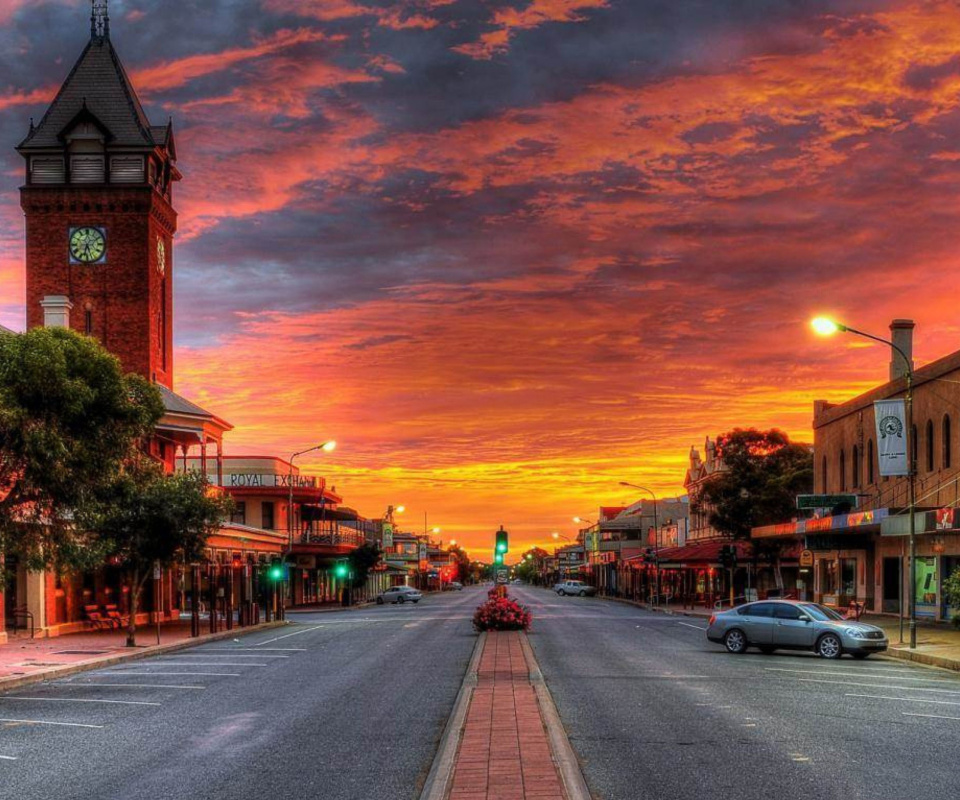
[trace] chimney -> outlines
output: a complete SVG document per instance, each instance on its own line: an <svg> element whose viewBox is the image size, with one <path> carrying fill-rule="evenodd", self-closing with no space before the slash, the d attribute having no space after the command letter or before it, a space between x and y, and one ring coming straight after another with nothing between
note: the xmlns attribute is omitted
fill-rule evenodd
<svg viewBox="0 0 960 800"><path fill-rule="evenodd" d="M890 324L891 340L906 356L909 361L911 372L913 369L913 331L915 324L913 320L897 319ZM907 373L907 368L903 358L896 350L891 350L890 380L894 381L905 377Z"/></svg>
<svg viewBox="0 0 960 800"><path fill-rule="evenodd" d="M66 296L46 296L40 303L44 310L44 327L51 328L70 328L70 315L73 305Z"/></svg>

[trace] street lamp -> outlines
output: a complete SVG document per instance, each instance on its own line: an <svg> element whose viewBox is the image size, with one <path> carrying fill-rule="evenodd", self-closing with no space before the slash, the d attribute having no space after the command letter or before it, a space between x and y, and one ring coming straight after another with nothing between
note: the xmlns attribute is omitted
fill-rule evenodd
<svg viewBox="0 0 960 800"><path fill-rule="evenodd" d="M554 540L562 539L569 542L572 542L572 539L569 537L559 533L560 532L553 532L551 535Z"/></svg>
<svg viewBox="0 0 960 800"><path fill-rule="evenodd" d="M813 329L819 336L829 336L840 332L854 334L889 346L903 358L906 370L906 383L905 402L907 418L906 442L908 457L908 473L909 495L908 507L909 521L909 586L908 609L909 617L910 649L915 649L917 644L916 591L916 541L915 518L916 494L916 469L913 415L913 366L911 360L903 350L892 341L847 326L824 317L819 317L810 322ZM901 604L901 641L902 639L902 602Z"/></svg>
<svg viewBox="0 0 960 800"><path fill-rule="evenodd" d="M638 490L647 493L652 497L654 505L654 523L655 535L654 539L655 555L656 585L656 600L658 606L661 592L661 574L659 557L660 541L660 533L658 515L658 499L655 493L648 488L627 482L621 480L620 485Z"/></svg>
<svg viewBox="0 0 960 800"><path fill-rule="evenodd" d="M572 518L574 523L579 524L585 523L591 526L595 524L592 520L578 516Z"/></svg>
<svg viewBox="0 0 960 800"><path fill-rule="evenodd" d="M292 550L294 541L293 530L293 476L294 460L299 456L312 452L320 450L328 453L334 451L337 446L336 441L331 440L315 446L292 454L289 460L288 485L288 502L287 513L288 543L287 556Z"/></svg>

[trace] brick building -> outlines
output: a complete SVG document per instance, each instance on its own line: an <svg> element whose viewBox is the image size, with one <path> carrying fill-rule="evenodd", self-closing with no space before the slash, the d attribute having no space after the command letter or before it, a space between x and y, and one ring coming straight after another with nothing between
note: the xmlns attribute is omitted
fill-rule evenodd
<svg viewBox="0 0 960 800"><path fill-rule="evenodd" d="M856 495L857 507L826 509L815 518L754 530L753 539L792 540L803 543L813 554L814 565L800 574L800 595L831 605L844 606L856 599L876 611L896 613L901 609L901 591L906 592L908 572L905 555L908 526L909 484L907 477L880 477L873 402L905 396L906 364L891 350L889 381L840 405L818 400L814 408L815 493ZM960 532L955 519L960 490L960 350L914 371L914 402L913 455L916 465L917 528L917 612L920 617L943 618L949 614L940 591L941 580L960 565ZM898 319L891 324L891 339L912 359L913 321Z"/></svg>

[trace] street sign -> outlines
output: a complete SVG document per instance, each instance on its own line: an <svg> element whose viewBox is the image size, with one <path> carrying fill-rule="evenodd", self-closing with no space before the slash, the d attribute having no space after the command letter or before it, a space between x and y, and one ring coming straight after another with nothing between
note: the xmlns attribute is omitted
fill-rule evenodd
<svg viewBox="0 0 960 800"><path fill-rule="evenodd" d="M801 495L797 496L797 509L808 509L831 508L842 505L847 505L853 508L858 507L858 496L851 494L825 494L821 495Z"/></svg>
<svg viewBox="0 0 960 800"><path fill-rule="evenodd" d="M799 566L803 568L809 568L814 566L814 553L810 550L805 550L801 552L799 560Z"/></svg>
<svg viewBox="0 0 960 800"><path fill-rule="evenodd" d="M499 584L507 584L509 581L509 570L497 570L496 577L496 582Z"/></svg>

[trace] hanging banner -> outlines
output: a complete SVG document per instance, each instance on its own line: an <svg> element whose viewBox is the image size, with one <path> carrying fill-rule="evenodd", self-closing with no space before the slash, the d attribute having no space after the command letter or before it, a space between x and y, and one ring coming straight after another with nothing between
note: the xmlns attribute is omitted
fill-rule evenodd
<svg viewBox="0 0 960 800"><path fill-rule="evenodd" d="M877 434L877 447L879 466L879 474L884 477L893 476L908 476L909 470L907 449L907 429L905 417L905 402L901 399L874 402Z"/></svg>

